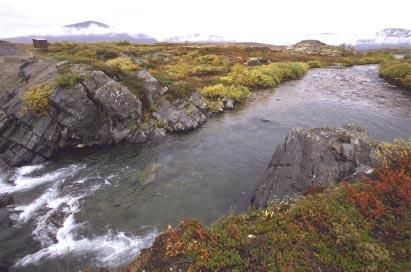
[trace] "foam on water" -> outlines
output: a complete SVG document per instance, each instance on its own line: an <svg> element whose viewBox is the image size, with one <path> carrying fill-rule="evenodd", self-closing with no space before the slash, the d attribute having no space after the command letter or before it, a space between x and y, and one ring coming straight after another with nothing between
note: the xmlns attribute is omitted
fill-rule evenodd
<svg viewBox="0 0 411 272"><path fill-rule="evenodd" d="M25 223L35 215L36 211L37 211L45 206L50 206L50 204L55 205L54 203L56 198L58 194L58 182L51 187L46 190L41 196L33 201L29 204L25 205L20 205L15 207L15 211L21 211L18 216L18 219L17 219L19 223Z"/></svg>
<svg viewBox="0 0 411 272"><path fill-rule="evenodd" d="M81 179L70 184L65 184L66 177L75 174L82 166L73 165L38 177L29 177L33 172L41 168L21 168L15 171L15 186L8 187L8 192L27 190L48 181L55 181L39 197L29 203L16 206L14 210L19 213L16 219L19 224L24 224L33 219L35 223L35 227L32 233L35 240L40 242L42 248L38 251L23 258L17 262L15 266L36 265L47 259L65 257L68 253L72 256L88 256L96 266L116 266L128 262L143 248L149 246L155 236L155 230L142 237L134 235L127 235L123 232L116 233L109 231L106 235L89 238L80 237L76 234L83 224L75 222L75 215L80 209L80 200L89 195L100 188L103 184L97 184L79 190L74 184L83 184L85 179ZM61 188L70 188L70 192L62 192Z"/></svg>
<svg viewBox="0 0 411 272"><path fill-rule="evenodd" d="M23 266L31 264L37 265L46 259L62 257L68 254L71 256L78 256L86 254L92 258L96 266L116 266L124 264L130 261L142 248L150 246L156 234L155 230L142 237L130 235L129 237L124 232L114 233L110 232L106 235L93 238L89 238L75 239L73 234L79 226L75 221L74 214L70 214L65 220L63 225L57 232L56 236L57 242L47 247L41 249L37 252L26 256L17 262L15 266Z"/></svg>
<svg viewBox="0 0 411 272"><path fill-rule="evenodd" d="M75 174L81 169L85 168L85 165L71 165L65 168L62 168L52 172L39 176L30 176L28 175L44 167L44 165L34 165L32 166L27 166L21 167L16 169L15 173L12 179L14 184L8 184L3 181L0 187L0 193L11 193L31 190L32 189L40 185L45 183L62 179L66 178Z"/></svg>
<svg viewBox="0 0 411 272"><path fill-rule="evenodd" d="M30 174L36 171L44 168L46 164L45 163L43 164L32 165L24 166L20 167L15 170L15 177L25 176Z"/></svg>

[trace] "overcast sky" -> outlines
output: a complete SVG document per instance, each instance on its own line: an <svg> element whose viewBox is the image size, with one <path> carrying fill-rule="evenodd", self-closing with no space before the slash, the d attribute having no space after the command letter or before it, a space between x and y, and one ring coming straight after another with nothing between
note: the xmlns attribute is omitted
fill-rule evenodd
<svg viewBox="0 0 411 272"><path fill-rule="evenodd" d="M133 33L146 33L158 39L163 39L170 36L191 34L195 33L219 35L225 38L240 41L255 41L281 44L312 37L321 33L339 33L338 39L348 40L357 35L370 35L384 28L397 27L411 29L411 0L405 0L282 0L208 0L204 1L192 0L117 0L113 1L93 0L67 0L63 1L55 0L0 0L0 37L9 37L30 34L46 34L54 31L64 25L89 20L94 20L111 25L118 31Z"/></svg>

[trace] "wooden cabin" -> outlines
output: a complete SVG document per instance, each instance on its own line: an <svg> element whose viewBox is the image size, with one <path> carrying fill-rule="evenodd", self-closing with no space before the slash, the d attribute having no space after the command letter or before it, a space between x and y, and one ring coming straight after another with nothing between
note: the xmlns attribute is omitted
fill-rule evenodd
<svg viewBox="0 0 411 272"><path fill-rule="evenodd" d="M45 39L32 39L34 48L43 49L47 49L48 47L48 41Z"/></svg>

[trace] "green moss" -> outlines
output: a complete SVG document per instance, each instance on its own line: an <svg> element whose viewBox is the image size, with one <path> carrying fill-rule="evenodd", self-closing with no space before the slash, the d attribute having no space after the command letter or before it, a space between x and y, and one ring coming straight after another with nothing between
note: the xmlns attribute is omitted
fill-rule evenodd
<svg viewBox="0 0 411 272"><path fill-rule="evenodd" d="M59 75L56 79L55 83L57 87L63 87L67 88L72 87L77 83L81 82L82 81L82 77L77 73L73 72L64 72L66 73L59 74Z"/></svg>
<svg viewBox="0 0 411 272"><path fill-rule="evenodd" d="M22 107L23 113L32 113L38 116L46 115L49 111L49 97L52 91L52 86L45 84L40 84L42 85L37 85L30 88L23 94L22 99Z"/></svg>

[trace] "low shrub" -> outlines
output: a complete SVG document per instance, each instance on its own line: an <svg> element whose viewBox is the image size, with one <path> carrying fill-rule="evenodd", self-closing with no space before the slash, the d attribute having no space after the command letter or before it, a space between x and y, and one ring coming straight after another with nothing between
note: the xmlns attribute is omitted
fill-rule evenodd
<svg viewBox="0 0 411 272"><path fill-rule="evenodd" d="M176 63L177 64L169 65L165 66L163 71L167 76L170 80L177 81L182 80L186 80L189 74L190 70L190 65L182 60Z"/></svg>
<svg viewBox="0 0 411 272"><path fill-rule="evenodd" d="M324 66L322 64L321 61L317 60L311 60L313 61L308 61L307 64L308 64L310 68L320 68Z"/></svg>
<svg viewBox="0 0 411 272"><path fill-rule="evenodd" d="M167 76L169 75L163 72L155 72L151 74L158 80L161 85L166 86L170 86L172 84L172 80Z"/></svg>
<svg viewBox="0 0 411 272"><path fill-rule="evenodd" d="M381 64L379 70L379 75L383 77L388 81L392 83L406 88L411 90L411 63L404 61L392 61L390 62L386 62Z"/></svg>
<svg viewBox="0 0 411 272"><path fill-rule="evenodd" d="M95 70L99 70L105 73L109 77L118 79L122 77L124 73L124 71L117 65L108 65L106 62L98 61L99 60L89 63Z"/></svg>
<svg viewBox="0 0 411 272"><path fill-rule="evenodd" d="M78 59L79 60L83 60L96 59L97 57L96 51L93 49L82 49L84 50L80 50L74 54L74 57Z"/></svg>
<svg viewBox="0 0 411 272"><path fill-rule="evenodd" d="M124 41L119 41L114 43L115 45L122 46L127 46L131 45L130 41L126 40L122 40Z"/></svg>
<svg viewBox="0 0 411 272"><path fill-rule="evenodd" d="M388 61L392 61L393 57L392 53L383 51L370 51L372 52L368 52L355 55L344 58L341 62L341 64L348 67L349 66L357 65L376 64L382 63Z"/></svg>
<svg viewBox="0 0 411 272"><path fill-rule="evenodd" d="M228 71L227 68L218 66L208 65L199 65L190 69L189 74L190 75L198 76L211 75L218 75L226 73Z"/></svg>
<svg viewBox="0 0 411 272"><path fill-rule="evenodd" d="M108 66L117 67L124 72L129 72L137 70L139 68L138 65L133 62L130 58L124 57L116 57L118 58L111 59L107 61L106 62L106 63Z"/></svg>
<svg viewBox="0 0 411 272"><path fill-rule="evenodd" d="M226 86L222 84L218 84L216 85L204 87L201 91L201 93L204 97L212 99L224 98L225 97L232 99L237 102L241 102L245 100L250 94L250 92L248 88L243 86L237 86L233 85L229 86Z"/></svg>
<svg viewBox="0 0 411 272"><path fill-rule="evenodd" d="M96 49L96 55L99 60L101 60L106 61L110 59L117 58L119 55L119 53L113 49L105 48L100 48Z"/></svg>
<svg viewBox="0 0 411 272"><path fill-rule="evenodd" d="M180 98L186 96L187 94L192 92L196 90L195 89L193 85L189 82L181 81L176 81L169 85L169 94L171 94L175 97L179 97Z"/></svg>
<svg viewBox="0 0 411 272"><path fill-rule="evenodd" d="M38 116L46 115L49 111L49 97L52 91L52 86L46 84L42 84L31 87L23 94L22 99L22 107L23 113L32 113Z"/></svg>
<svg viewBox="0 0 411 272"><path fill-rule="evenodd" d="M293 62L278 62L265 65L257 66L248 68L240 64L237 64L233 66L230 72L227 76L221 78L222 81L229 84L236 84L246 86L252 88L264 88L273 87L277 85L284 80L299 79L305 74L309 67L307 63Z"/></svg>

